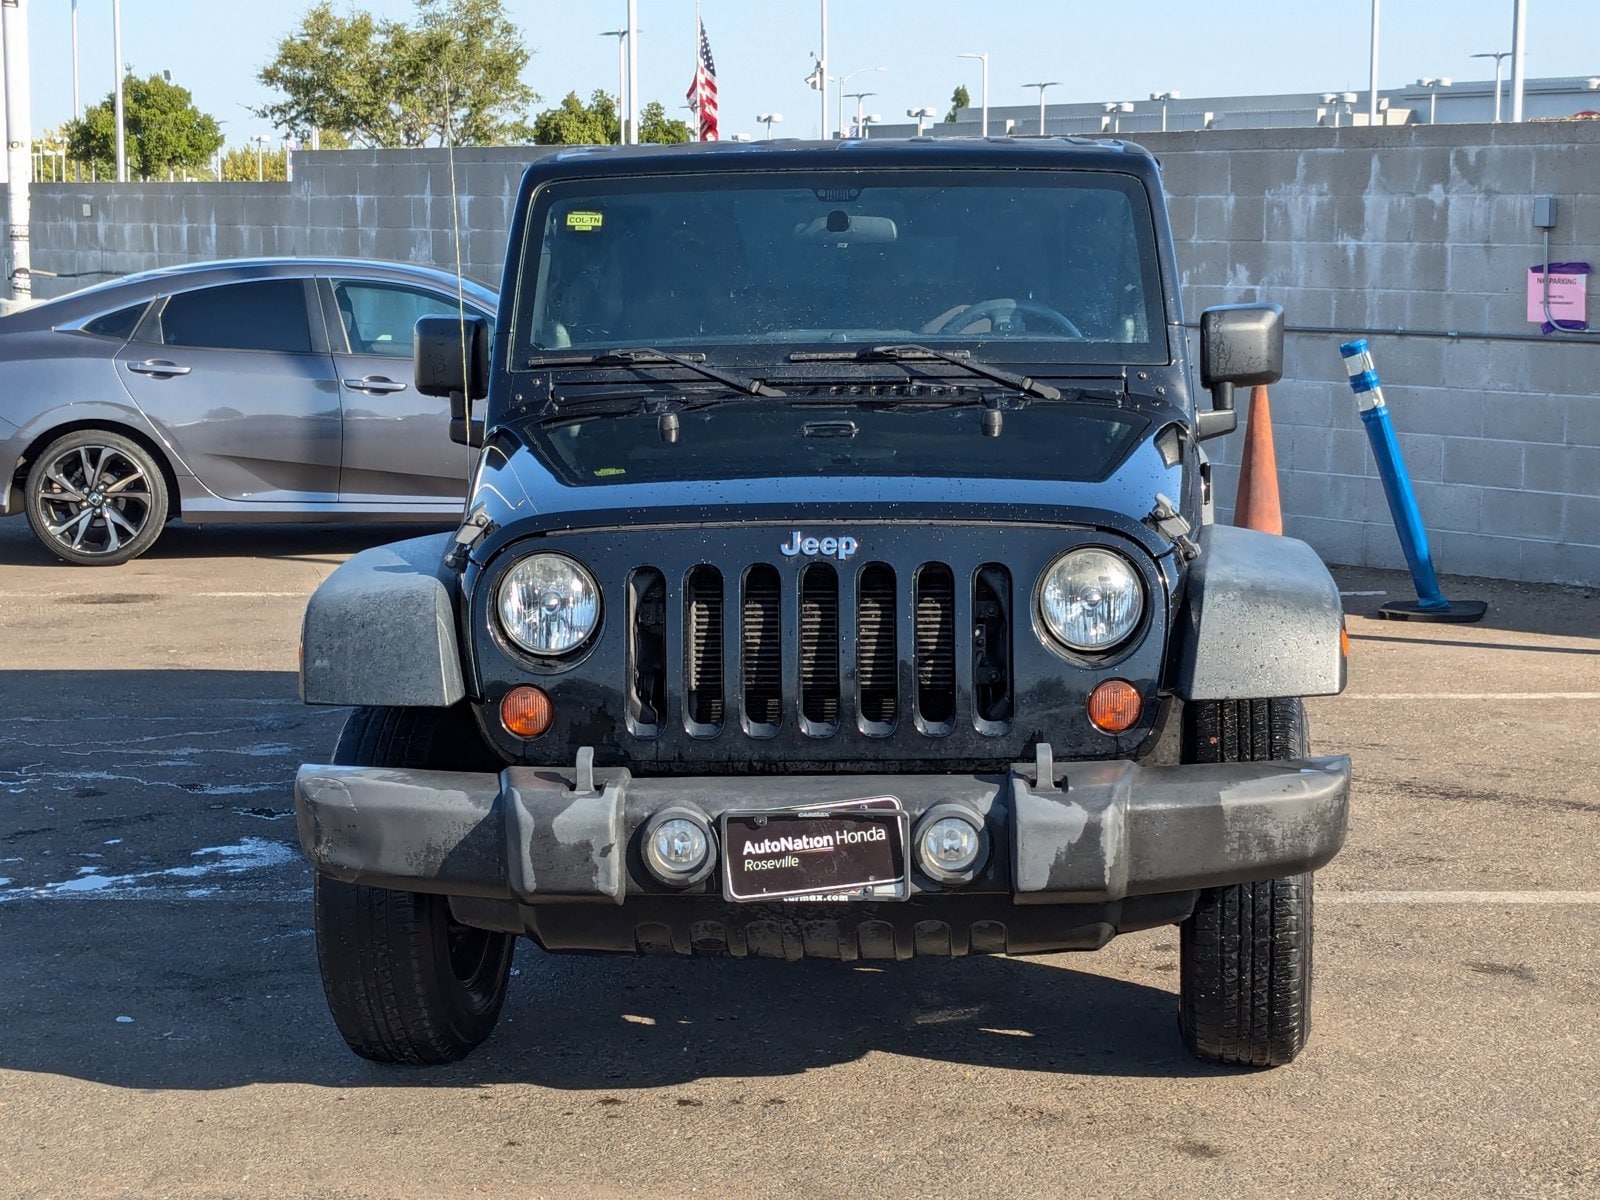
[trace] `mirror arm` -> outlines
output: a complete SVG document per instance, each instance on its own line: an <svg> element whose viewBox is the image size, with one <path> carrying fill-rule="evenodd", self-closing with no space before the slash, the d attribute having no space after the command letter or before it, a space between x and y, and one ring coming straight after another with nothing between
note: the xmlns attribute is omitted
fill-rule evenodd
<svg viewBox="0 0 1600 1200"><path fill-rule="evenodd" d="M1196 435L1199 440L1206 440L1233 432L1237 427L1237 413L1234 407L1234 383L1224 381L1212 384L1213 411L1196 413Z"/></svg>
<svg viewBox="0 0 1600 1200"><path fill-rule="evenodd" d="M449 423L449 437L452 442L472 448L482 447L485 431L483 419L472 419L470 415L470 403L463 392L452 390L449 395L450 418Z"/></svg>

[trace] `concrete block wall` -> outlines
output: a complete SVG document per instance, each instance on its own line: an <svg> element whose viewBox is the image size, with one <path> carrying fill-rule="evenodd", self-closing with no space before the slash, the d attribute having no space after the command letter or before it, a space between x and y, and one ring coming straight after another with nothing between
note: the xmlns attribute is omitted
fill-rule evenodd
<svg viewBox="0 0 1600 1200"><path fill-rule="evenodd" d="M1542 233L1533 226L1533 196L1555 195L1560 209L1549 252L1552 260L1600 263L1600 122L1296 131L1213 131L1143 138L1163 163L1178 244L1186 311L1192 321L1206 305L1260 299L1284 304L1288 326L1285 380L1270 390L1286 532L1309 540L1330 562L1399 567L1405 563L1337 347L1351 336L1368 336L1439 571L1591 585L1600 584L1600 338L1544 339L1526 319L1526 270L1546 260ZM1220 519L1231 517L1242 437L1212 442ZM1600 327L1600 299L1590 295L1590 322Z"/></svg>
<svg viewBox="0 0 1600 1200"><path fill-rule="evenodd" d="M1283 303L1289 324L1285 380L1271 392L1287 532L1308 539L1330 562L1403 567L1401 553L1336 347L1350 336L1369 336L1440 571L1600 586L1600 339L1542 340L1525 318L1525 271L1545 259L1542 240L1532 223L1532 196L1555 195L1561 207L1549 254L1556 261L1600 261L1600 122L1230 131L1141 135L1163 162L1189 320L1210 304L1262 299ZM449 157L443 150L324 152L297 156L294 183L255 185L157 184L44 185L33 189L33 264L61 274L35 283L41 298L134 270L198 259L263 254L337 254L456 264ZM519 176L538 148L462 150L453 158L462 267L473 278L497 285ZM1213 441L1220 517L1231 516L1241 436ZM1591 322L1600 327L1600 300L1590 296Z"/></svg>

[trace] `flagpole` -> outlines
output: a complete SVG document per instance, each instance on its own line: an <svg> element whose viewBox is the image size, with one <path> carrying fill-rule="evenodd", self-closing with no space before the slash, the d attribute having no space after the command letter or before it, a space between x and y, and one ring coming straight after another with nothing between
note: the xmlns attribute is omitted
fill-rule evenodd
<svg viewBox="0 0 1600 1200"><path fill-rule="evenodd" d="M691 118L693 122L690 139L697 142L701 140L701 130L700 111L701 101L700 90L698 85L701 59L701 39L703 27L701 0L696 0L695 15L693 68L696 85L691 102Z"/></svg>

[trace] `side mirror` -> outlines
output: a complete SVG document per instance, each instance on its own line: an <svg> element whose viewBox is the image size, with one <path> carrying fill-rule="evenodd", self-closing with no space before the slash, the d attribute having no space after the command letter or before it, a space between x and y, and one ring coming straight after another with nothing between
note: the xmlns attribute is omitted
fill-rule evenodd
<svg viewBox="0 0 1600 1200"><path fill-rule="evenodd" d="M478 315L458 316L439 314L420 317L416 323L414 342L414 382L418 393L450 399L450 438L454 442L468 446L482 444L483 422L470 419L470 401L487 396L489 373L489 331L487 321Z"/></svg>
<svg viewBox="0 0 1600 1200"><path fill-rule="evenodd" d="M1214 411L1197 414L1197 434L1203 440L1233 431L1237 425L1233 392L1236 386L1259 386L1279 381L1283 368L1283 309L1277 304L1242 304L1211 307L1202 313L1200 321L1201 383L1212 392Z"/></svg>

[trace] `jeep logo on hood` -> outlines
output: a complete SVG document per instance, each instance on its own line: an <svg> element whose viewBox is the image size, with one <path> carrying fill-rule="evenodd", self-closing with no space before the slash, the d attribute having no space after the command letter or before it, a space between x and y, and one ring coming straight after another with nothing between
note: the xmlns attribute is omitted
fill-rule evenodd
<svg viewBox="0 0 1600 1200"><path fill-rule="evenodd" d="M819 538L803 535L801 531L794 529L788 541L779 547L785 557L808 556L823 556L845 561L854 555L858 548L858 540L849 536L831 536Z"/></svg>

